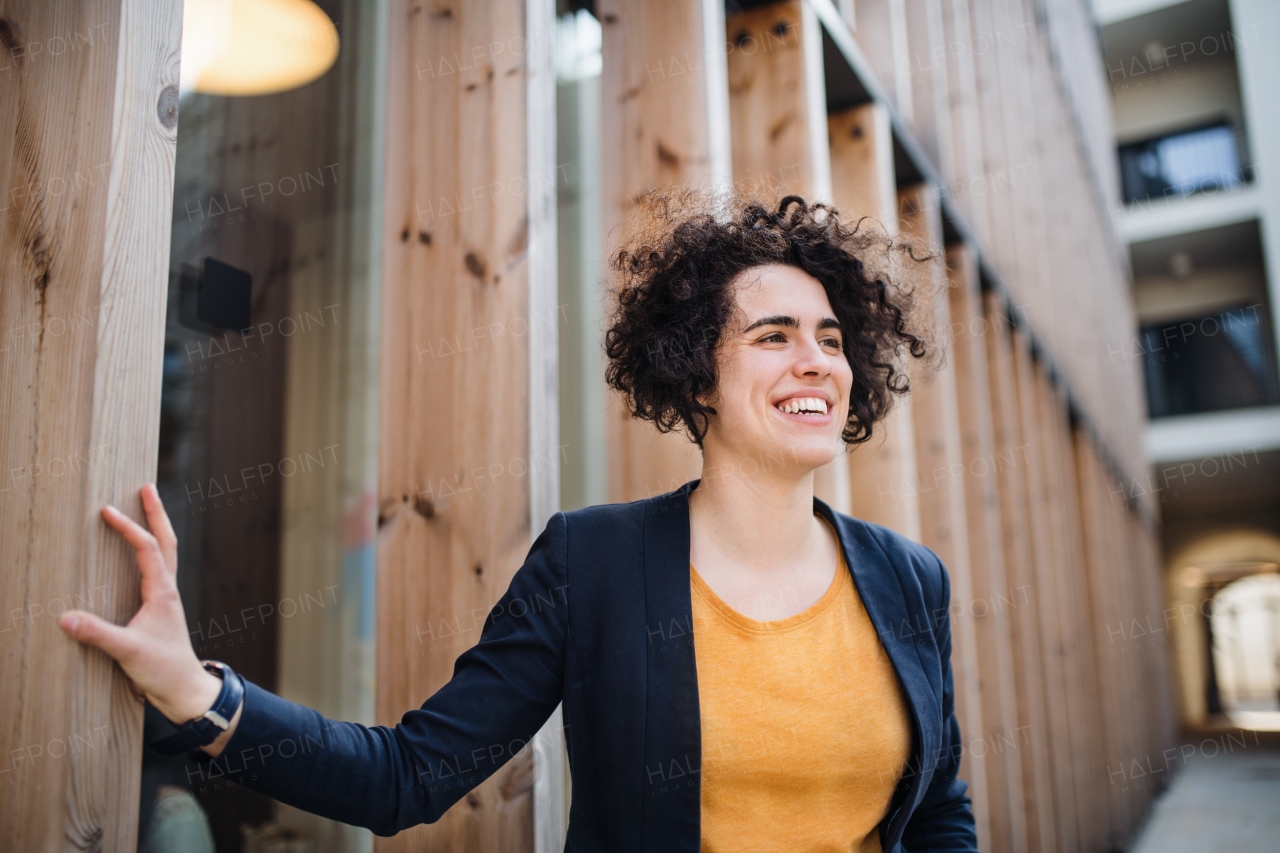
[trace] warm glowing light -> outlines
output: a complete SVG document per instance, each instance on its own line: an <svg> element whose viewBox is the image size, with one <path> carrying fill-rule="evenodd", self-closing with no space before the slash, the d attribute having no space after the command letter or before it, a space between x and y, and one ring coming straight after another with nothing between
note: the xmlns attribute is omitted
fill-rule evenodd
<svg viewBox="0 0 1280 853"><path fill-rule="evenodd" d="M185 0L181 65L181 90L221 95L259 95L287 91L315 80L332 66L338 54L339 40L335 24L312 0Z"/></svg>

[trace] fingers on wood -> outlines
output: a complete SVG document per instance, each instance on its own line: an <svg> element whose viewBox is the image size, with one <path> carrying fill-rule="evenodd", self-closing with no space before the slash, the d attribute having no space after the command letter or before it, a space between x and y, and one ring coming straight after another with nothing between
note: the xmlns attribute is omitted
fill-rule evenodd
<svg viewBox="0 0 1280 853"><path fill-rule="evenodd" d="M108 524L118 531L129 544L135 548L140 569L144 575L150 574L156 569L164 565L164 561L158 541L149 531L113 507L104 507L103 515Z"/></svg>
<svg viewBox="0 0 1280 853"><path fill-rule="evenodd" d="M155 485L148 483L142 490L144 507L151 530L163 546L176 545L176 536Z"/></svg>
<svg viewBox="0 0 1280 853"><path fill-rule="evenodd" d="M69 612L59 623L79 642L96 647L117 660L127 655L132 647L132 638L124 627L115 625L95 615L81 611ZM68 629L68 623L74 624L73 628Z"/></svg>

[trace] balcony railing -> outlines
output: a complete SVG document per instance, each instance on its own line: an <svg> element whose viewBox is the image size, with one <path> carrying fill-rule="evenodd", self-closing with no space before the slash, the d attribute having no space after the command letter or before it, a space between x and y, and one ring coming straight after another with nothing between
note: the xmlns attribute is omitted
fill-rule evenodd
<svg viewBox="0 0 1280 853"><path fill-rule="evenodd" d="M1118 150L1123 193L1126 203L1140 202L1153 197L1188 194L1233 187L1249 180L1248 169L1242 168L1236 132L1230 124L1222 124L1180 132L1120 146Z"/></svg>
<svg viewBox="0 0 1280 853"><path fill-rule="evenodd" d="M1155 418L1275 404L1280 401L1273 345L1263 305L1255 303L1201 316L1142 326L1140 336L1144 359L1149 416Z"/></svg>

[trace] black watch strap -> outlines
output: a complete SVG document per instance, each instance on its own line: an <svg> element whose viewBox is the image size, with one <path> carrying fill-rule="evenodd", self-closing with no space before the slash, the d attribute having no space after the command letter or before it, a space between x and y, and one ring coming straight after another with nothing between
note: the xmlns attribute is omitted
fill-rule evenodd
<svg viewBox="0 0 1280 853"><path fill-rule="evenodd" d="M228 728L244 696L244 686L241 678L226 664L216 661L202 661L204 668L222 678L222 688L212 707L200 717L182 724L176 733L153 743L151 747L163 755L177 755L210 744Z"/></svg>

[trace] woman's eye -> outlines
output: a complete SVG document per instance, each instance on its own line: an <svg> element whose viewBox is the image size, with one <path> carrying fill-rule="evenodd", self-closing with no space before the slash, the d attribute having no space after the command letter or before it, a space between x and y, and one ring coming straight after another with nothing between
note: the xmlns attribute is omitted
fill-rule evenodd
<svg viewBox="0 0 1280 853"><path fill-rule="evenodd" d="M830 345L838 351L842 348L841 340L834 338L827 338L829 339L824 339L823 343Z"/></svg>
<svg viewBox="0 0 1280 853"><path fill-rule="evenodd" d="M774 332L761 339L762 341L773 342L784 342L785 338L781 332Z"/></svg>

